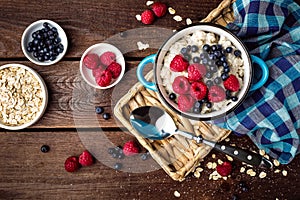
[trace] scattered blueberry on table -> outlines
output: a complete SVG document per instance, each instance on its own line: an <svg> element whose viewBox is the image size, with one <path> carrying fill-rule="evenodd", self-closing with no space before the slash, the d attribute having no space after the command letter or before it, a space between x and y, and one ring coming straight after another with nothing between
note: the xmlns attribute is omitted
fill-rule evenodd
<svg viewBox="0 0 300 200"><path fill-rule="evenodd" d="M45 153L49 152L50 148L48 145L42 145L40 151L41 149L41 152Z"/></svg>
<svg viewBox="0 0 300 200"><path fill-rule="evenodd" d="M50 61L54 61L60 53L62 53L64 49L64 45L61 43L61 39L58 32L56 27L52 26L47 22L43 22L43 28L32 33L32 35L31 35L33 39L28 43L26 48L28 52L32 54L37 60L41 62Z"/></svg>

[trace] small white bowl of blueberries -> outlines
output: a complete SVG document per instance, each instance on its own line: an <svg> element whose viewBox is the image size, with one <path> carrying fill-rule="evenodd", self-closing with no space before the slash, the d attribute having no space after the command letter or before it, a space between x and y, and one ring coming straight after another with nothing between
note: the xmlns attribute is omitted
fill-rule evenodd
<svg viewBox="0 0 300 200"><path fill-rule="evenodd" d="M65 55L67 48L68 44L67 37L63 29L56 23L50 20L38 20L27 27L24 32L22 36L21 44L22 50L25 56L32 62L38 65L51 65L57 63Z"/></svg>

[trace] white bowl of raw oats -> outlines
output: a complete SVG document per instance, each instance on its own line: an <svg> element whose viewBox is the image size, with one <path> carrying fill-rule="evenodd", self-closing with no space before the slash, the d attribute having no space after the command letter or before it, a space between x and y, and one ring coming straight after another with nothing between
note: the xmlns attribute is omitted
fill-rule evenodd
<svg viewBox="0 0 300 200"><path fill-rule="evenodd" d="M35 71L29 67L21 64L7 64L0 67L0 96L1 94L0 103L0 127L5 129L12 130L18 130L26 128L37 122L41 117L44 113L46 109L48 101L48 94L46 85L41 76Z"/></svg>

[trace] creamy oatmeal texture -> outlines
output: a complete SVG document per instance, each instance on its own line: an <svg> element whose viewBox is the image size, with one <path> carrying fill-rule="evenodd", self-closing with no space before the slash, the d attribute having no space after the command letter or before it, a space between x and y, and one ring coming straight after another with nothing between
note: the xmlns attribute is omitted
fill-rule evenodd
<svg viewBox="0 0 300 200"><path fill-rule="evenodd" d="M20 67L8 67L0 70L0 119L3 124L10 126L15 126L24 124L29 122L33 120L36 116L39 111L40 111L43 100L43 95L41 86L39 82L33 74L27 70Z"/></svg>
<svg viewBox="0 0 300 200"><path fill-rule="evenodd" d="M181 72L175 72L170 70L170 64L175 56L181 53L181 49L185 48L189 45L197 45L199 48L199 50L195 52L190 52L191 58L198 56L203 52L203 47L206 43L211 46L214 45L221 45L224 50L228 47L232 47L234 51L236 48L229 39L221 35L217 35L213 33L198 30L191 34L184 37L180 39L171 46L169 50L164 59L163 66L161 70L161 75L162 83L166 90L168 94L174 93L172 88L172 84L177 76L182 76L188 77L187 71ZM230 67L230 74L235 75L238 79L241 88L243 85L244 65L242 58L230 53L231 54L226 54L226 58L227 62ZM207 113L218 110L232 102L232 100L224 100L217 103L213 103L213 105L210 109L205 106L202 106L201 114ZM222 72L222 68L220 66L218 70L209 80L213 80L217 77L221 77ZM204 84L209 79L204 76L203 80ZM238 91L236 92L232 92L232 95L237 95ZM189 62L189 65L193 63L192 58ZM221 82L220 86L224 87ZM203 60L201 60L200 63L201 65Z"/></svg>

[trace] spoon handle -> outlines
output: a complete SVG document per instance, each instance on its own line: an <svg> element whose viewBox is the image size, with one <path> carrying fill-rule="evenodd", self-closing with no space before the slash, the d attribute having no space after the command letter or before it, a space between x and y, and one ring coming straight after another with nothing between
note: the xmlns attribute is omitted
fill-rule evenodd
<svg viewBox="0 0 300 200"><path fill-rule="evenodd" d="M254 166L259 166L268 168L272 168L273 166L272 162L265 158L259 154L249 151L236 147L215 143L214 149L218 150L218 151L226 154L241 161L251 165Z"/></svg>

